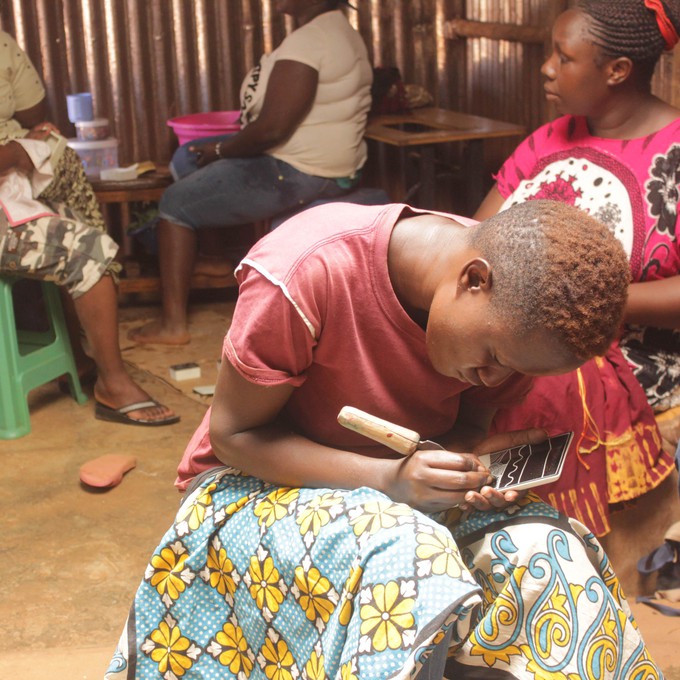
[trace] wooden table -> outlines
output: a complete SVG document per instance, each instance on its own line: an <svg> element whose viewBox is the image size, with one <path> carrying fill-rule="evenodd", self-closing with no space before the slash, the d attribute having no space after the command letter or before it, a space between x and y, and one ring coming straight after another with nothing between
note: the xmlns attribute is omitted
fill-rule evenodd
<svg viewBox="0 0 680 680"><path fill-rule="evenodd" d="M497 138L518 137L525 135L525 130L522 126L436 107L416 108L408 113L377 116L369 120L365 134L366 138L384 144L404 149L418 149L420 157L419 170L420 174L419 207L435 208L436 194L435 145L457 142L465 142L463 175L465 179L467 192L466 201L471 210L476 209L484 197L486 182L483 153L484 140ZM403 182L396 200L404 200L408 192ZM388 171L385 162L380 169L381 173Z"/></svg>

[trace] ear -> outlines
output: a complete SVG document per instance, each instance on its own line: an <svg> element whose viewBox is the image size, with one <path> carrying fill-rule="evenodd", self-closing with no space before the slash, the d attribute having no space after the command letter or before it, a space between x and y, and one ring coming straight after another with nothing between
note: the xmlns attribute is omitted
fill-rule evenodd
<svg viewBox="0 0 680 680"><path fill-rule="evenodd" d="M611 86L616 86L626 81L629 77L633 69L633 64L629 57L618 57L618 58L610 60L607 65L607 84Z"/></svg>
<svg viewBox="0 0 680 680"><path fill-rule="evenodd" d="M492 269L490 264L484 258L475 258L465 263L460 274L458 284L459 288L472 292L479 291L489 292L492 287Z"/></svg>

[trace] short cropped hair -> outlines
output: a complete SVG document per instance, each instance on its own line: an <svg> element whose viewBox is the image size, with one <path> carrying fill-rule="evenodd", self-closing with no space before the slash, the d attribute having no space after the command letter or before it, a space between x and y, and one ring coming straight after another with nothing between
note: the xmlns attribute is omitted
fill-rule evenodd
<svg viewBox="0 0 680 680"><path fill-rule="evenodd" d="M658 25L654 11L647 8L642 0L578 0L577 7L589 17L591 22L590 32L594 43L606 58L628 57L636 66L639 77L643 83L650 83L655 67L665 48L666 44ZM666 14L678 33L680 33L680 0L661 0Z"/></svg>
<svg viewBox="0 0 680 680"><path fill-rule="evenodd" d="M476 225L470 232L470 245L478 250L492 267L492 310L505 318L519 331L545 330L554 337L576 358L583 361L604 354L620 329L630 280L630 269L624 249L609 228L583 211L567 204L545 200L535 200L515 205Z"/></svg>

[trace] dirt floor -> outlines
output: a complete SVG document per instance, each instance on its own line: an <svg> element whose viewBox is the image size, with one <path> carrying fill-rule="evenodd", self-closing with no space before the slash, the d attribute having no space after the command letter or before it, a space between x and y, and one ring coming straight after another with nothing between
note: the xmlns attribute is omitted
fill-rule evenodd
<svg viewBox="0 0 680 680"><path fill-rule="evenodd" d="M152 550L171 522L180 497L173 485L176 466L185 446L210 401L191 392L193 386L214 384L222 338L230 320L231 304L213 303L196 306L192 318L193 342L184 348L136 348L124 339L126 330L156 311L134 306L122 311L121 337L126 359L134 376L154 397L173 407L183 417L179 424L161 428L130 427L94 420L92 401L81 407L52 384L34 391L30 397L32 433L20 439L0 442L4 470L0 494L3 522L2 540L3 576L0 591L0 677L16 680L89 680L102 678L124 623L133 596ZM644 605L631 604L652 655L670 680L680 680L680 618L665 617ZM79 484L79 466L98 455L122 452L135 455L138 465L113 489L97 493ZM167 374L171 364L195 361L202 367L201 379L177 384ZM634 557L640 543L627 543L624 550Z"/></svg>

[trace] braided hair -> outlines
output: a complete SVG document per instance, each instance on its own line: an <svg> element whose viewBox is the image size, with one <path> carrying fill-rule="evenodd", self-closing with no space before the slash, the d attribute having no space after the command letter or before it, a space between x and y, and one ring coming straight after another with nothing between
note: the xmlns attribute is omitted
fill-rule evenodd
<svg viewBox="0 0 680 680"><path fill-rule="evenodd" d="M545 200L533 200L514 205L471 228L469 233L470 245L477 248L491 265L493 279L492 310L519 331L543 330L555 337L572 355L583 361L603 354L617 335L622 319L630 277L628 259L621 244L606 226L580 209L564 203Z"/></svg>
<svg viewBox="0 0 680 680"><path fill-rule="evenodd" d="M601 51L604 58L628 57L635 65L642 83L650 83L655 67L667 45L658 25L655 12L645 6L644 0L578 0L577 7L591 19L590 33L594 43ZM675 28L680 34L680 0L660 0L666 15Z"/></svg>

